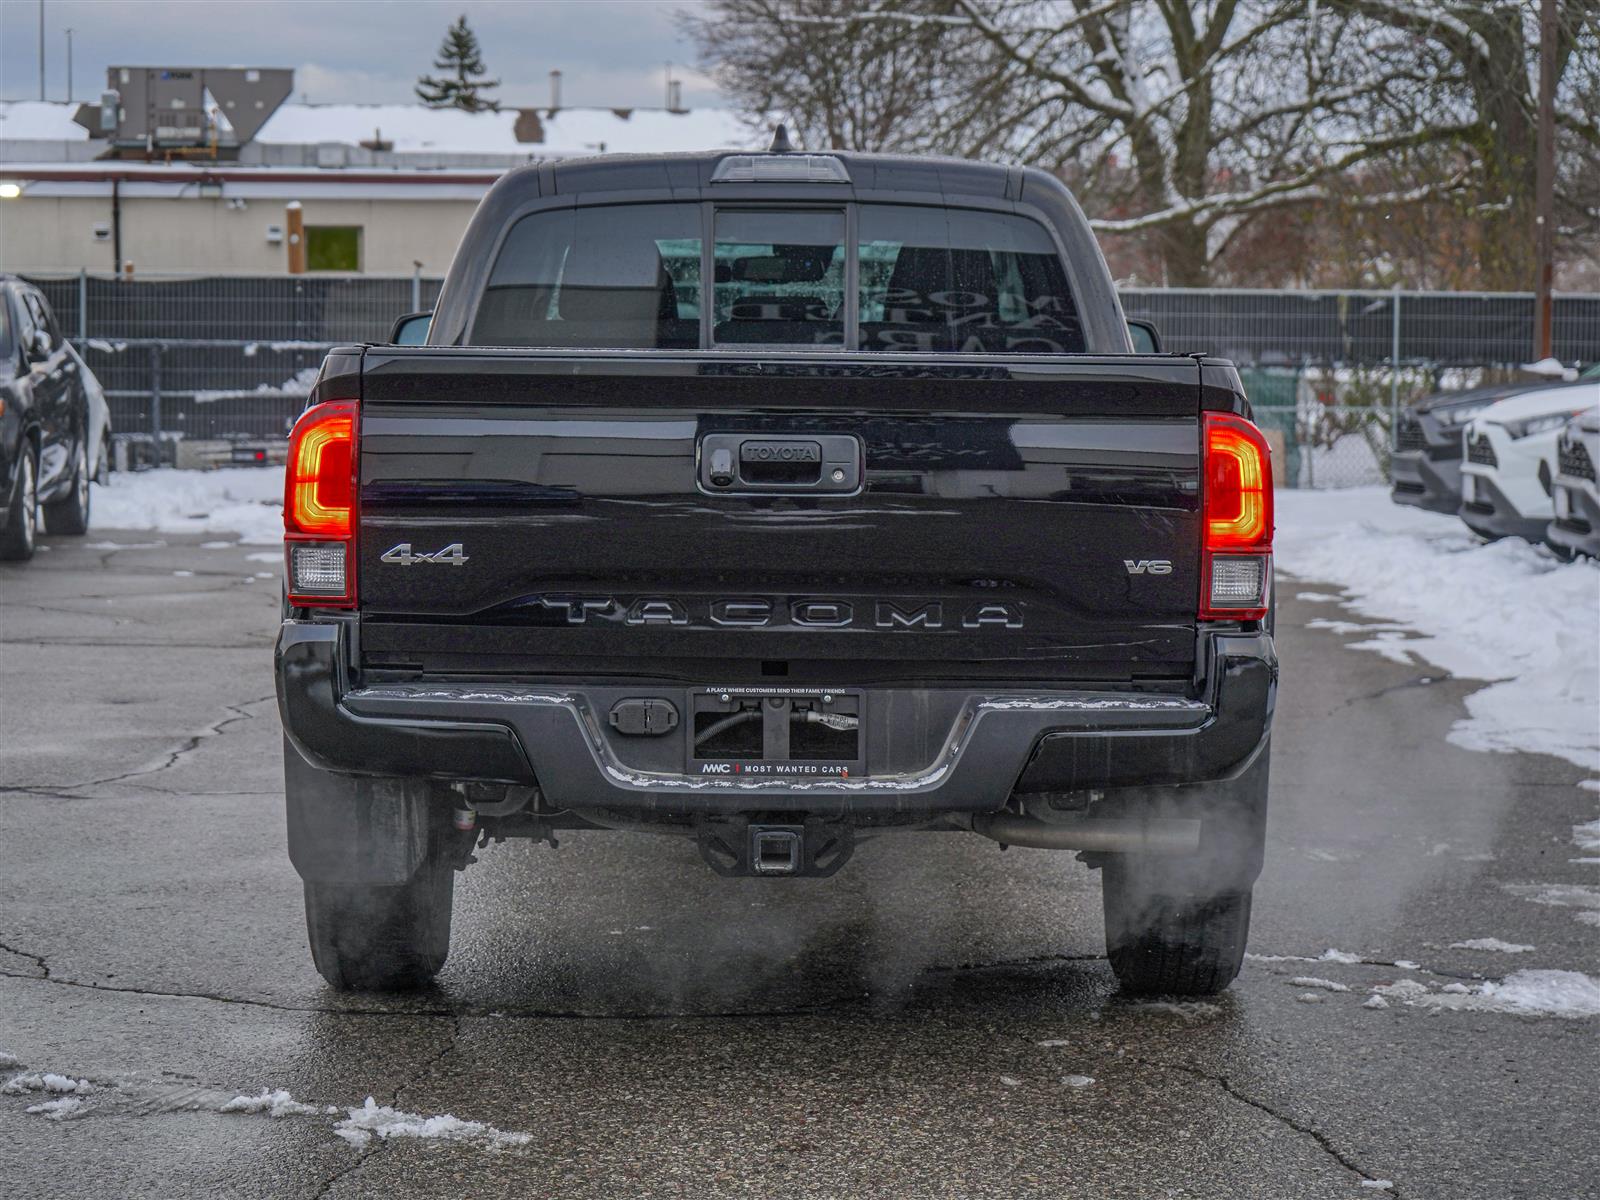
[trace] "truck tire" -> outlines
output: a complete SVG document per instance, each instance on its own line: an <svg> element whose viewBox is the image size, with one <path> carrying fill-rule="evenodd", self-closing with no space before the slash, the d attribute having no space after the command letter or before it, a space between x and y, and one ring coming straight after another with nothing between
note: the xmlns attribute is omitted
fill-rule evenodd
<svg viewBox="0 0 1600 1200"><path fill-rule="evenodd" d="M65 498L42 505L45 529L49 534L74 536L86 534L89 526L91 474L86 445L80 437L74 467L73 485Z"/></svg>
<svg viewBox="0 0 1600 1200"><path fill-rule="evenodd" d="M306 881L304 891L308 937L315 966L326 981L340 990L392 991L425 986L445 964L449 948L454 872L449 865L430 861L407 883L396 886L330 884Z"/></svg>
<svg viewBox="0 0 1600 1200"><path fill-rule="evenodd" d="M1237 976L1243 961L1249 928L1252 890L1263 863L1270 774L1270 734L1249 766L1235 779L1130 794L1122 816L1203 818L1200 852L1184 856L1106 856L1102 883L1108 957L1121 987L1130 994L1208 995L1220 992Z"/></svg>
<svg viewBox="0 0 1600 1200"><path fill-rule="evenodd" d="M449 811L425 780L344 775L314 767L284 738L285 792L290 857L303 880L308 939L317 971L339 989L398 990L423 986L442 968L448 955L455 870L449 856Z"/></svg>
<svg viewBox="0 0 1600 1200"><path fill-rule="evenodd" d="M1133 995L1203 996L1219 993L1236 977L1242 964L1248 935L1252 893L1248 890L1217 895L1159 895L1132 883L1129 872L1111 865L1104 871L1103 894L1108 958L1122 990Z"/></svg>
<svg viewBox="0 0 1600 1200"><path fill-rule="evenodd" d="M36 456L30 443L24 440L21 444L11 492L7 499L0 528L0 561L25 561L32 558L35 550L37 526Z"/></svg>

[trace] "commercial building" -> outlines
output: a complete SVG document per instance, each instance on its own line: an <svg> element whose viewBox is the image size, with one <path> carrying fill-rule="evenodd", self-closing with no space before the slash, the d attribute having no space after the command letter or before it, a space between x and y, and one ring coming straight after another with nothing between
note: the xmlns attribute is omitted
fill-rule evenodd
<svg viewBox="0 0 1600 1200"><path fill-rule="evenodd" d="M383 274L442 273L479 198L503 171L524 163L606 152L653 152L748 147L754 138L731 114L720 110L614 109L519 109L475 114L402 105L282 105L232 160L174 156L169 162L100 157L106 146L73 120L75 104L28 101L0 103L0 269L30 273L131 271L143 274L274 274L290 272L291 205L298 205L305 232L305 268L312 272Z"/></svg>

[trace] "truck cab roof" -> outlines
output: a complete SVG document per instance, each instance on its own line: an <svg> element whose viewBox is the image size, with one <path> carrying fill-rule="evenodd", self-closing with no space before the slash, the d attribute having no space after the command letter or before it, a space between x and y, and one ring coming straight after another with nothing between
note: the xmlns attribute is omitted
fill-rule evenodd
<svg viewBox="0 0 1600 1200"><path fill-rule="evenodd" d="M1042 225L1058 248L1083 325L1085 349L1091 353L1127 353L1132 350L1119 300L1098 244L1080 207L1062 181L1038 169L946 158L838 151L821 153L724 151L651 155L610 155L529 165L507 173L486 194L462 238L441 293L429 336L432 345L461 345L507 233L520 219L543 210L640 203L706 203L715 208L761 207L840 208L866 203L1017 213Z"/></svg>

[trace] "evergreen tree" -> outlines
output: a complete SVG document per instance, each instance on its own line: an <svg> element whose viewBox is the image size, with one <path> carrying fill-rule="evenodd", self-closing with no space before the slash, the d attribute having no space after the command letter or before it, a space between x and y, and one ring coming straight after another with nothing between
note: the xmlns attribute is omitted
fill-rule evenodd
<svg viewBox="0 0 1600 1200"><path fill-rule="evenodd" d="M448 30L432 66L446 74L440 77L425 75L419 78L416 94L430 108L458 108L471 112L499 110L498 100L482 94L499 86L499 80L488 80L476 35L470 30L464 13Z"/></svg>

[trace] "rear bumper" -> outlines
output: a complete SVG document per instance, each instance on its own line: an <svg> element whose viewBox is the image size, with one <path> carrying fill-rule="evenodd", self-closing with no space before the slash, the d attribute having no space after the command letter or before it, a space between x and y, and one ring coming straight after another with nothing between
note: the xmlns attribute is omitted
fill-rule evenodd
<svg viewBox="0 0 1600 1200"><path fill-rule="evenodd" d="M675 814L799 811L822 814L996 811L1016 792L1057 792L1232 779L1250 766L1269 736L1278 667L1270 635L1263 633L1206 634L1206 685L1201 698L1135 691L968 692L940 697L954 715L930 762L898 774L824 779L710 777L640 769L622 761L603 727L611 689L459 682L348 687L347 624L291 622L282 625L276 656L279 704L285 731L305 759L322 769L340 772L534 784L562 808ZM907 696L906 712L924 710Z"/></svg>
<svg viewBox="0 0 1600 1200"><path fill-rule="evenodd" d="M1459 459L1431 460L1424 451L1397 452L1391 458L1392 499L1395 503L1420 507L1427 510L1455 516L1461 504L1461 469Z"/></svg>

